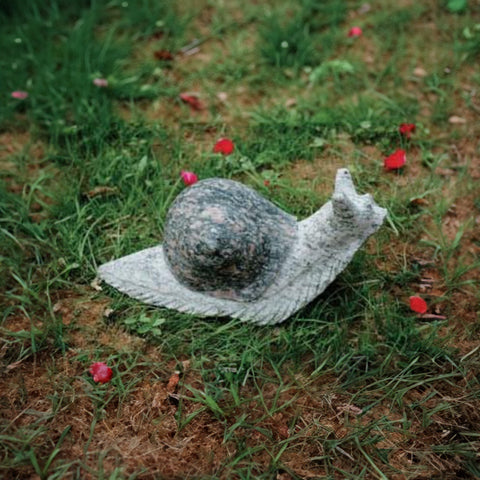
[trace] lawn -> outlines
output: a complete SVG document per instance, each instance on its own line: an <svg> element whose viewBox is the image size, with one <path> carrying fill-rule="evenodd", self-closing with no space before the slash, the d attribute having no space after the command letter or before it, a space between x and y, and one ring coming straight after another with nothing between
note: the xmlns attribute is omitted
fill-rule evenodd
<svg viewBox="0 0 480 480"><path fill-rule="evenodd" d="M480 479L480 70L480 4L473 0L388 1L294 0L147 0L0 2L0 306L0 479L276 479ZM192 172L200 179L223 176L243 182L298 219L305 219L331 198L337 168L348 168L360 193L369 193L389 212L384 224L327 290L290 319L271 327L225 318L202 318L141 304L96 279L100 264L160 243L168 206L186 186L180 172ZM105 362L112 370L111 380L97 383L89 369L94 362ZM232 140L233 153L213 151L220 138ZM409 305L411 296L425 300L427 313L418 313Z"/></svg>

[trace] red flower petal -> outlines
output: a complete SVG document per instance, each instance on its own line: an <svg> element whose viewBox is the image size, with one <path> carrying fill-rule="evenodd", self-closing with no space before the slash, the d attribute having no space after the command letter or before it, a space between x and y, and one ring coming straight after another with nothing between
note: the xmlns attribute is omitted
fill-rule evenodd
<svg viewBox="0 0 480 480"><path fill-rule="evenodd" d="M416 296L412 296L409 298L410 306L411 310L418 313L422 314L426 313L428 309L427 304L423 298Z"/></svg>
<svg viewBox="0 0 480 480"><path fill-rule="evenodd" d="M186 186L190 186L198 181L198 177L195 173L188 171L181 171L181 177L183 181Z"/></svg>
<svg viewBox="0 0 480 480"><path fill-rule="evenodd" d="M192 109L193 110L199 111L204 109L205 107L204 105L198 97L194 95L187 93L184 92L179 95L180 99L185 103L189 105Z"/></svg>
<svg viewBox="0 0 480 480"><path fill-rule="evenodd" d="M98 383L106 383L110 381L113 375L113 372L111 368L107 366L104 362L96 362L91 365L89 371L93 376L93 380Z"/></svg>
<svg viewBox="0 0 480 480"><path fill-rule="evenodd" d="M406 154L405 150L399 149L395 151L395 152L384 159L384 167L388 170L395 170L400 168L404 166L406 162Z"/></svg>
<svg viewBox="0 0 480 480"><path fill-rule="evenodd" d="M415 124L403 123L399 125L399 132L407 138L411 138L411 134L415 132L416 128L416 126Z"/></svg>
<svg viewBox="0 0 480 480"><path fill-rule="evenodd" d="M232 153L234 150L234 144L230 139L226 138L222 138L218 140L214 146L213 151L215 153L220 153L224 155L228 155Z"/></svg>
<svg viewBox="0 0 480 480"><path fill-rule="evenodd" d="M363 32L361 28L357 26L355 26L351 28L348 33L348 37L357 37L361 36Z"/></svg>

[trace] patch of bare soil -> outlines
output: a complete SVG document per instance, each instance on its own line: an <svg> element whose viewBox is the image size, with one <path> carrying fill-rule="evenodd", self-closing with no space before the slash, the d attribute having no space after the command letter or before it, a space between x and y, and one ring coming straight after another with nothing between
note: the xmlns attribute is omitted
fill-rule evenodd
<svg viewBox="0 0 480 480"><path fill-rule="evenodd" d="M5 184L7 191L19 195L29 195L33 184L38 181L39 185L48 183L51 188L55 177L59 175L59 171L45 160L49 149L41 140L33 139L31 133L26 131L10 132L0 132L0 178ZM44 206L52 203L51 198L43 192L42 188L34 188L32 199L29 203L30 219L34 222L40 222L48 216Z"/></svg>
<svg viewBox="0 0 480 480"><path fill-rule="evenodd" d="M364 389L362 405L356 404L355 392L338 392L335 377L326 375L313 381L308 374L283 378L284 388L267 381L246 384L239 392L242 403L234 408L228 394L218 402L227 415L218 417L199 403L188 387L202 391L204 387L199 372L189 368L189 361L183 361L183 373L176 377L176 362L165 362L159 350L119 328L105 323L104 316L108 303L72 293L64 292L53 308L71 330L68 351L63 355L49 351L16 363L8 363L9 350L4 348L0 384L0 420L4 434L29 439L29 444L39 458L47 458L66 428L70 429L54 462L71 464L63 478L72 478L76 470L85 479L96 479L100 468L107 476L119 467L125 475L136 473L139 479L167 478L172 479L203 478L214 475L225 480L235 477L228 460L246 453L234 468L256 465L252 474L259 474L270 468L273 456L283 448L278 478L322 478L337 469L352 472L363 458L356 441L362 440L364 455L382 450L386 457L385 471L391 479L459 478L464 474L461 460L442 447L463 441L462 433L480 429L480 399L469 394L467 386L474 378L454 378L450 381L439 380L424 386L418 385L406 390L404 407L385 397L385 392L372 387ZM87 368L94 359L98 342L113 352L135 352L141 359L131 372L119 365L115 375L121 376L121 384L112 382L103 386L94 385ZM34 478L33 466L11 466L8 478ZM27 330L30 324L17 317L4 325L13 331ZM12 449L8 454L10 462L14 456ZM373 408L365 410L365 406L373 403Z"/></svg>
<svg viewBox="0 0 480 480"><path fill-rule="evenodd" d="M59 454L58 461L73 462L71 473L63 478L71 478L75 469L79 468L83 478L97 478L98 468L110 473L117 467L124 469L125 473L142 472L138 478L189 478L214 472L228 455L228 445L223 443L223 424L207 413L201 412L180 432L177 424L178 397L168 380L176 365L164 365L158 351L139 338L128 334L123 329L104 323L103 318L107 303L103 301L92 301L80 296L64 292L53 309L72 330L69 340L69 349L65 355L46 353L13 363L9 361L11 352L8 346L2 348L3 362L0 380L0 420L4 433L21 438L31 435L30 446L39 458L47 457L65 429L70 428ZM95 350L99 343L113 352L137 352L143 359L132 372L122 375L123 385L135 384L122 399L119 387L111 384L99 388L91 383L88 367L95 357ZM10 318L3 327L13 332L28 331L31 322L20 318ZM33 478L33 467L9 468L9 478ZM197 404L186 401L182 415L186 416L199 409ZM111 400L100 412L98 405L110 396ZM10 462L14 454L15 445L10 445ZM192 378L188 378L189 383L199 383ZM132 382L139 375L141 380Z"/></svg>
<svg viewBox="0 0 480 480"><path fill-rule="evenodd" d="M6 172L18 169L20 165L11 161L11 157L22 155L25 157L26 168L35 169L35 164L45 156L46 150L46 146L39 140L33 140L31 136L30 132L25 131L11 132L8 131L0 133L0 171L4 170Z"/></svg>

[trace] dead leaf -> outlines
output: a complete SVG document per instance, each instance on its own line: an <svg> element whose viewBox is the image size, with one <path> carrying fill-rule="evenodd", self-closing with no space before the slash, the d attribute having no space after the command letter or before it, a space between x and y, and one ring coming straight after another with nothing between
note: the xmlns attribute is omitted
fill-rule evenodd
<svg viewBox="0 0 480 480"><path fill-rule="evenodd" d="M288 98L285 103L285 107L289 108L293 107L297 104L297 100L294 98Z"/></svg>
<svg viewBox="0 0 480 480"><path fill-rule="evenodd" d="M174 59L174 55L170 51L163 49L158 50L154 51L154 58L160 61L171 61Z"/></svg>
<svg viewBox="0 0 480 480"><path fill-rule="evenodd" d="M182 362L181 360L182 369L183 373L184 373L190 369L191 364L190 360L183 360Z"/></svg>
<svg viewBox="0 0 480 480"><path fill-rule="evenodd" d="M417 257L413 257L413 259L411 259L419 265L423 267L434 265L436 263L432 260L428 260L421 258Z"/></svg>
<svg viewBox="0 0 480 480"><path fill-rule="evenodd" d="M369 64L373 64L375 63L375 59L374 56L368 53L367 52L364 56L364 59L365 63Z"/></svg>
<svg viewBox="0 0 480 480"><path fill-rule="evenodd" d="M171 376L168 382L166 389L168 393L173 393L176 389L179 382L180 376L180 372L176 371Z"/></svg>
<svg viewBox="0 0 480 480"><path fill-rule="evenodd" d="M359 415L363 413L363 410L360 408L354 405L350 404L343 404L339 406L336 409L342 412L347 412L351 413L355 415Z"/></svg>
<svg viewBox="0 0 480 480"><path fill-rule="evenodd" d="M164 401L166 397L165 392L155 392L152 402L152 407L157 408L161 408L164 403Z"/></svg>
<svg viewBox="0 0 480 480"><path fill-rule="evenodd" d="M101 291L103 290L100 284L101 280L99 277L96 277L90 284L90 285L93 289L97 291Z"/></svg>
<svg viewBox="0 0 480 480"><path fill-rule="evenodd" d="M118 194L118 188L116 187L102 186L97 186L85 193L86 196L90 199L98 196L102 196L113 195Z"/></svg>
<svg viewBox="0 0 480 480"><path fill-rule="evenodd" d="M435 278L429 277L423 277L419 280L421 280L421 282L426 283L433 284L435 280L433 279Z"/></svg>
<svg viewBox="0 0 480 480"><path fill-rule="evenodd" d="M358 8L357 12L361 15L367 13L371 10L371 5L368 3L364 3Z"/></svg>
<svg viewBox="0 0 480 480"><path fill-rule="evenodd" d="M466 122L466 120L464 118L454 115L450 117L448 121L452 124L465 124Z"/></svg>
<svg viewBox="0 0 480 480"><path fill-rule="evenodd" d="M281 439L285 439L289 438L290 434L289 430L288 425L284 424L280 424L275 427L278 434Z"/></svg>
<svg viewBox="0 0 480 480"><path fill-rule="evenodd" d="M438 175L446 177L455 175L456 174L455 170L447 168L442 168L438 167L435 169L435 173Z"/></svg>
<svg viewBox="0 0 480 480"><path fill-rule="evenodd" d="M418 77L420 77L422 78L427 76L428 74L426 70L421 67L417 67L413 70L413 74Z"/></svg>
<svg viewBox="0 0 480 480"><path fill-rule="evenodd" d="M429 204L428 200L424 198L414 198L410 200L410 204L418 206L428 206Z"/></svg>
<svg viewBox="0 0 480 480"><path fill-rule="evenodd" d="M22 364L23 360L19 360L19 361L14 362L6 366L6 370L8 370L9 371L19 367Z"/></svg>
<svg viewBox="0 0 480 480"><path fill-rule="evenodd" d="M179 95L179 96L182 101L190 106L192 110L198 111L203 110L205 109L205 105L203 103L198 97L196 94L193 94L185 92Z"/></svg>

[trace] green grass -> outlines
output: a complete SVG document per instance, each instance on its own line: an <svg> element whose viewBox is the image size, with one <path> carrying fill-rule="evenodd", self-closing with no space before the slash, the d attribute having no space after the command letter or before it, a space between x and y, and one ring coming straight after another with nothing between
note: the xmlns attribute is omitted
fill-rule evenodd
<svg viewBox="0 0 480 480"><path fill-rule="evenodd" d="M216 478L260 479L343 478L478 478L479 381L478 314L480 310L478 246L478 126L475 90L480 80L472 62L478 57L480 9L472 3L457 11L447 1L400 9L383 0L372 1L370 12L358 13L362 2L291 2L147 1L75 2L27 0L20 5L0 3L1 50L0 119L0 339L0 476L11 478ZM278 327L259 327L226 319L203 319L141 304L104 285L100 291L93 281L99 264L161 242L167 208L182 188L180 170L193 170L202 178L221 176L244 181L287 211L304 219L330 198L336 168L348 166L360 191L369 192L389 211L388 221L323 295ZM93 361L105 361L115 369L112 381L104 386L94 382L87 370ZM400 147L407 151L407 165L401 172L385 172L382 159ZM408 296L419 294L427 300L432 318L417 317L408 307ZM207 108L197 113L179 101L180 92L198 91ZM235 140L235 152L227 158L211 152L215 141L223 135ZM398 126L405 121L418 126L410 141L399 135ZM176 369L182 373L174 392L167 392L168 379ZM353 40L346 36L352 24L363 27L363 36ZM154 51L171 51L174 60L156 61ZM29 92L25 101L10 98L15 89ZM107 78L107 88L94 86L94 78ZM181 50L188 45L201 49L184 56ZM464 124L451 124L452 115L466 118Z"/></svg>

